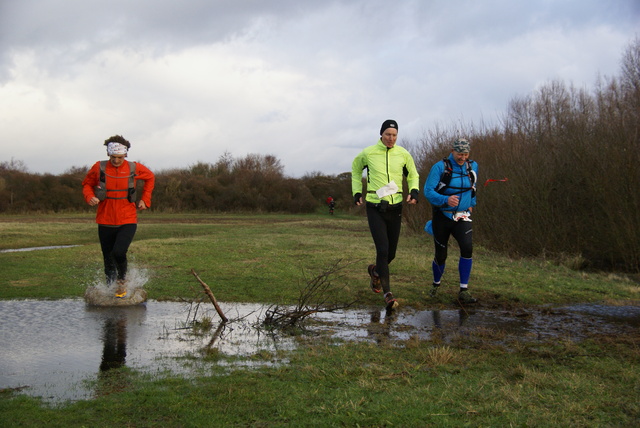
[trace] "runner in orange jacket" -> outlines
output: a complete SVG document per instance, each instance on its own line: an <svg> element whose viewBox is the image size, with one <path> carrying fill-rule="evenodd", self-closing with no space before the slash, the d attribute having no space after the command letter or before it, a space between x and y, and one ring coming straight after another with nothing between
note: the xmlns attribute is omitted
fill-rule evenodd
<svg viewBox="0 0 640 428"><path fill-rule="evenodd" d="M98 233L104 260L104 267L108 285L116 282L116 297L122 298L126 295L127 252L137 229L137 209L144 210L151 206L151 198L155 182L155 177L152 171L140 163L128 162L125 159L131 146L130 142L117 134L107 139L104 144L107 148L108 161L96 162L88 172L82 183L85 201L91 206L97 206L96 222L98 226ZM136 184L138 180L145 181L139 201L136 202Z"/></svg>

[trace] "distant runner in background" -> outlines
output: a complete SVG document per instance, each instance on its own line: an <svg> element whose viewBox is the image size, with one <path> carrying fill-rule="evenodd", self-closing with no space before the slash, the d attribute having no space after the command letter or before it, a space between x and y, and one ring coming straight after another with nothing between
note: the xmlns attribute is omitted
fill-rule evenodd
<svg viewBox="0 0 640 428"><path fill-rule="evenodd" d="M82 183L85 201L91 206L97 206L96 222L104 261L104 269L108 285L116 284L115 297L122 298L126 296L127 253L137 228L137 209L144 210L151 206L151 198L155 182L155 175L142 164L125 160L131 146L130 142L117 134L107 139L104 144L107 148L108 161L97 161L87 174ZM145 182L138 202L136 204L137 196L136 186L138 179Z"/></svg>
<svg viewBox="0 0 640 428"><path fill-rule="evenodd" d="M406 176L409 192L405 202L416 205L419 192L419 176L412 157L406 149L396 145L398 133L398 123L394 120L385 120L380 128L380 138L377 143L366 148L354 158L352 165L352 191L355 205L363 205L362 171L367 168L367 193L365 197L367 216L370 230L376 249L376 263L368 266L371 289L377 293L384 292L386 310L392 310L399 306L390 289L389 264L395 257L401 229L403 201L403 177Z"/></svg>
<svg viewBox="0 0 640 428"><path fill-rule="evenodd" d="M472 224L471 216L473 209L476 205L476 189L478 165L475 161L469 159L470 145L469 141L465 139L458 139L453 142L451 152L447 157L433 165L424 186L424 194L431 204L433 209L432 219L424 229L434 235L435 249L435 256L432 262L433 282L430 294L434 298L440 286L442 277L444 273L448 249L448 242L451 235L457 240L460 251L460 257L458 263L458 268L460 279L460 289L458 295L459 303L477 303L476 299L472 297L468 290L468 286L472 265Z"/></svg>
<svg viewBox="0 0 640 428"><path fill-rule="evenodd" d="M326 202L329 208L329 213L332 214L334 213L335 203L335 201L332 196L328 196L326 200Z"/></svg>

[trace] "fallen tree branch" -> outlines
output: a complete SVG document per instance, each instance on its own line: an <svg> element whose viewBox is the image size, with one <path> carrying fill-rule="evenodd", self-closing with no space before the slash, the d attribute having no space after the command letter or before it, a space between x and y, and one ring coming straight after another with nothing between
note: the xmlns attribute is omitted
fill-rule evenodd
<svg viewBox="0 0 640 428"><path fill-rule="evenodd" d="M306 285L301 291L297 305L293 308L274 305L268 308L266 312L263 324L273 327L284 328L299 326L306 318L314 314L326 312L332 312L350 307L356 302L355 300L350 302L336 302L334 298L338 290L331 284L330 277L351 264L350 262L340 267L341 260L338 260L325 271L308 281Z"/></svg>
<svg viewBox="0 0 640 428"><path fill-rule="evenodd" d="M215 308L218 314L225 324L229 319L225 316L217 302L217 301L210 288L197 274L194 269L191 269L191 272L194 276L199 282L208 296Z"/></svg>

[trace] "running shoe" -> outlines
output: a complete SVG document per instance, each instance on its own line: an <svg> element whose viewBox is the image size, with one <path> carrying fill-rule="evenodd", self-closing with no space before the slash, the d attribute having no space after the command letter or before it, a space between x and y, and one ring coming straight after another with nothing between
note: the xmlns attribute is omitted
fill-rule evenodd
<svg viewBox="0 0 640 428"><path fill-rule="evenodd" d="M437 284L433 283L432 286L431 290L429 292L429 296L432 297L436 297L438 290L440 286L440 284Z"/></svg>
<svg viewBox="0 0 640 428"><path fill-rule="evenodd" d="M127 293L125 282L124 280L117 280L117 284L115 293L115 297L118 298L122 298L126 297Z"/></svg>
<svg viewBox="0 0 640 428"><path fill-rule="evenodd" d="M382 291L380 278L376 272L375 271L375 265L372 264L368 266L368 272L370 276L371 279L370 284L371 288L374 293L379 293Z"/></svg>
<svg viewBox="0 0 640 428"><path fill-rule="evenodd" d="M393 296L394 295L390 292L389 292L385 294L385 298L386 310L389 311L396 309L399 305L397 301Z"/></svg>
<svg viewBox="0 0 640 428"><path fill-rule="evenodd" d="M470 304L477 303L477 299L473 298L467 289L459 292L458 297L458 301L463 304Z"/></svg>

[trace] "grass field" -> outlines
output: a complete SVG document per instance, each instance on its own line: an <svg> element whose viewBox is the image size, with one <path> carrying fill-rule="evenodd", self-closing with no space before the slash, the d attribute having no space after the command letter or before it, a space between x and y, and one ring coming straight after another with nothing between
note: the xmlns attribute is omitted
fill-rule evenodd
<svg viewBox="0 0 640 428"><path fill-rule="evenodd" d="M411 339L403 342L335 344L321 338L300 336L300 348L285 355L289 363L284 366L229 370L215 363L224 355L202 356L211 359L211 373L191 379L147 376L124 368L115 370L113 392L100 398L52 407L8 390L0 393L0 425L5 426L257 426L637 426L640 416L640 339L638 335L594 336L580 342L564 336L552 341L524 342L495 331L483 331L445 343L436 336L428 340ZM365 217L314 215L166 215L143 213L130 254L130 263L149 272L146 288L152 300L190 299L198 286L190 270L195 270L221 301L294 304L306 282L338 262L345 267L332 277L337 300L365 306L382 305L382 297L369 292L366 266L373 262L374 252ZM0 216L0 249L58 245L79 245L56 250L0 253L0 299L81 297L87 286L101 276L101 259L96 227L90 215ZM476 246L470 288L483 309L504 311L585 302L639 306L638 283L620 274L579 272L545 260L510 259ZM443 290L436 299L427 297L433 245L428 235L402 235L396 260L391 265L391 285L402 307L453 309L457 286L456 249L452 247ZM270 359L271 355L256 355L255 359Z"/></svg>

